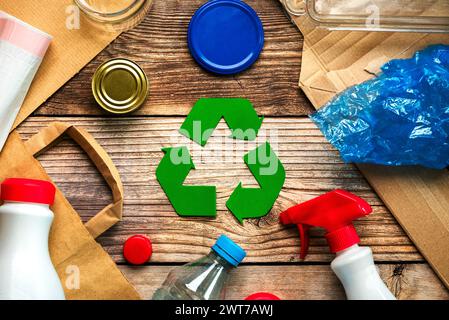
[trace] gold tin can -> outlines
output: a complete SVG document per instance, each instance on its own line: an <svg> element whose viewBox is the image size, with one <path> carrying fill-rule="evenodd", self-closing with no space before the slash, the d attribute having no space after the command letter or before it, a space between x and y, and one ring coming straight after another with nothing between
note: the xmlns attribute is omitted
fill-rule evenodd
<svg viewBox="0 0 449 320"><path fill-rule="evenodd" d="M144 102L148 94L148 79L143 70L133 61L126 59L119 58L107 61L98 67L92 79L92 91L95 99L100 106L105 110L114 114L127 114L139 108Z"/></svg>

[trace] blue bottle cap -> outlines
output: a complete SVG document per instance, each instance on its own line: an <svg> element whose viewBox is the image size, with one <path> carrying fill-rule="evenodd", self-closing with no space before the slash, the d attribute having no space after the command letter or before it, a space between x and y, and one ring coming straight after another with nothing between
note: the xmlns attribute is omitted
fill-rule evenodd
<svg viewBox="0 0 449 320"><path fill-rule="evenodd" d="M212 248L217 254L235 267L239 265L246 256L246 252L229 238L225 235L221 235L218 239L215 244Z"/></svg>
<svg viewBox="0 0 449 320"><path fill-rule="evenodd" d="M262 23L256 12L251 7L241 0L211 0L200 7L191 19L188 31L188 42L190 51L195 60L204 68L209 71L214 73L227 75L235 74L247 69L256 62L264 46L264 32Z"/></svg>

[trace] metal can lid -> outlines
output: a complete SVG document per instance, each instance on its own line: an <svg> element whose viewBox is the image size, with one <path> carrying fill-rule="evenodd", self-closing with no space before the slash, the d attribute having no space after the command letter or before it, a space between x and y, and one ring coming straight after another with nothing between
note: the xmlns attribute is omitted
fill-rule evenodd
<svg viewBox="0 0 449 320"><path fill-rule="evenodd" d="M235 0L215 0L207 2L198 9L191 19L188 30L188 43L190 51L194 59L205 69L213 73L225 75L236 74L249 68L256 62L260 55L264 45L264 31L262 22L255 10L243 1Z"/></svg>
<svg viewBox="0 0 449 320"><path fill-rule="evenodd" d="M115 114L123 114L132 112L141 106L146 99L148 92L148 79L141 67L131 60L119 58L110 60L105 62L99 66L94 75L92 81L92 91L96 101L105 110Z"/></svg>

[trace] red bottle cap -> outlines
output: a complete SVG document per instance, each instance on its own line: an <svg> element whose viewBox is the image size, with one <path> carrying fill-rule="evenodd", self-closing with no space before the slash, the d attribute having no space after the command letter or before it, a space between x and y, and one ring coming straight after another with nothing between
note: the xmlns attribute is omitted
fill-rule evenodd
<svg viewBox="0 0 449 320"><path fill-rule="evenodd" d="M134 265L141 265L149 261L152 255L152 244L149 238L143 235L134 235L127 239L123 247L123 254L125 259L130 263Z"/></svg>
<svg viewBox="0 0 449 320"><path fill-rule="evenodd" d="M0 199L4 201L9 201L33 203L46 204L51 205L54 203L55 195L56 190L53 184L47 181L40 180L26 179L11 178L3 181L1 185L0 195Z"/></svg>
<svg viewBox="0 0 449 320"><path fill-rule="evenodd" d="M255 293L244 299L247 300L263 300L267 301L274 300L281 300L280 298L273 294L265 292L258 292L260 293Z"/></svg>

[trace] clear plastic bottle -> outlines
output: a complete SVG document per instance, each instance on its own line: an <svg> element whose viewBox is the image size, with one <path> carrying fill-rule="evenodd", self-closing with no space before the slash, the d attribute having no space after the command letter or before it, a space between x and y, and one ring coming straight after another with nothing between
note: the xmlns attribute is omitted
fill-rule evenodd
<svg viewBox="0 0 449 320"><path fill-rule="evenodd" d="M153 300L218 300L224 298L224 287L231 270L239 265L246 255L245 251L223 234L217 241L209 254L192 263L176 268L170 272L167 278L160 289L157 290L153 296Z"/></svg>

